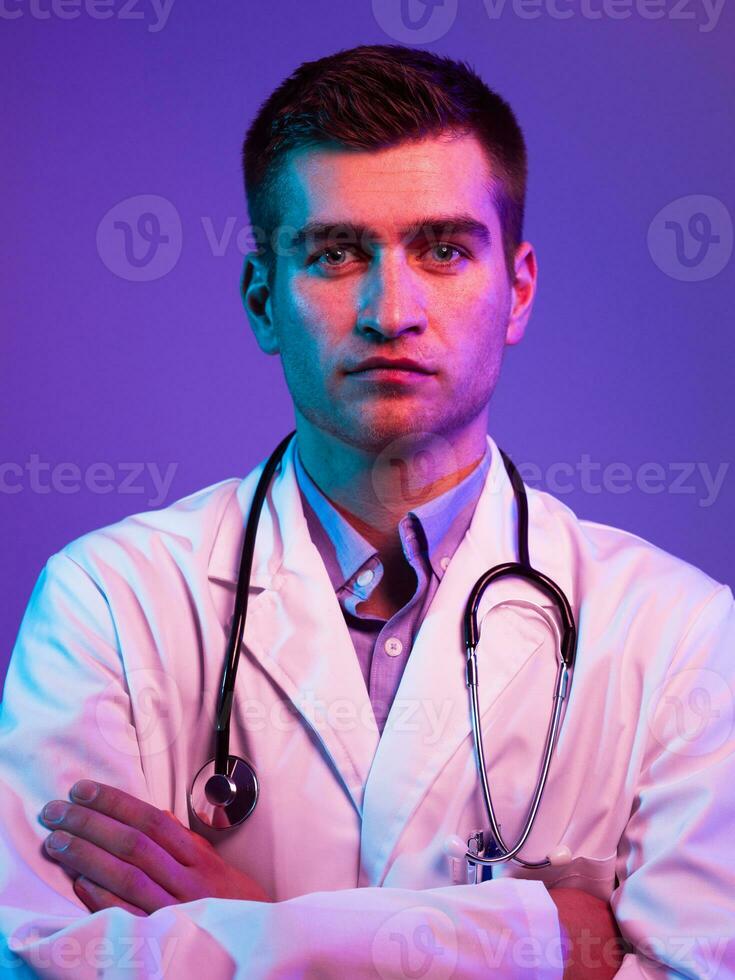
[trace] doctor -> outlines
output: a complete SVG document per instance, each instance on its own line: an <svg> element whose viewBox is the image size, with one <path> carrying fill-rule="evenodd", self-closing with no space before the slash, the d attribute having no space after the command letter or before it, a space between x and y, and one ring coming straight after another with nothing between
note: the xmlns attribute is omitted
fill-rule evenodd
<svg viewBox="0 0 735 980"><path fill-rule="evenodd" d="M231 751L254 764L261 792L251 817L226 832L207 827L190 810L190 779L212 756L217 697L231 620L244 527L262 463L243 480L226 480L155 512L136 515L75 540L49 559L32 594L7 674L0 731L1 967L11 975L127 976L290 977L519 977L735 977L735 893L733 709L735 619L730 589L636 536L580 519L551 495L529 489L529 544L533 563L565 590L579 628L577 661L543 800L522 857L539 862L561 845L572 859L539 869L496 864L492 880L468 885L464 863L447 856L445 840L487 828L472 747L461 618L470 588L490 565L517 559L517 505L495 441L488 437L489 407L505 348L522 340L538 282L534 249L521 238L525 168L524 141L511 112L467 67L422 51L378 45L353 49L301 67L262 107L246 141L245 166L252 222L277 227L277 247L248 255L242 284L245 306L260 349L281 358L298 432L268 488L258 530L232 718ZM506 839L518 837L537 776L551 703L559 624L549 598L522 580L503 580L486 592L479 609L480 716L495 807Z"/></svg>

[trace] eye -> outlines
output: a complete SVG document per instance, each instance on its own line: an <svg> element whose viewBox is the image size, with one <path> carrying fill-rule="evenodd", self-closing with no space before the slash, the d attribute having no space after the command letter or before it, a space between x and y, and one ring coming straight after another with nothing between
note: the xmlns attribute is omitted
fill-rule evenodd
<svg viewBox="0 0 735 980"><path fill-rule="evenodd" d="M322 262L322 260L334 255L336 253L346 254L355 249L351 246L334 245L326 247L312 257L311 262L326 268L338 268L344 266L346 262Z"/></svg>
<svg viewBox="0 0 735 980"><path fill-rule="evenodd" d="M339 269L347 266L350 262L338 260L340 256L345 257L356 253L356 246L344 245L334 245L326 247L311 257L308 264L313 264L323 269ZM446 242L438 242L421 253L421 257L437 250L441 258L434 260L432 264L437 267L445 267L450 268L456 266L461 261L469 258L468 253L456 246ZM338 261L329 261L336 257ZM450 253L455 253L454 257Z"/></svg>
<svg viewBox="0 0 735 980"><path fill-rule="evenodd" d="M453 252L457 253L458 258L451 261L440 261L436 263L438 265L447 266L456 265L460 258L468 258L468 255L461 249L449 243L445 243L439 242L426 251L429 252L441 250L445 256L449 252Z"/></svg>

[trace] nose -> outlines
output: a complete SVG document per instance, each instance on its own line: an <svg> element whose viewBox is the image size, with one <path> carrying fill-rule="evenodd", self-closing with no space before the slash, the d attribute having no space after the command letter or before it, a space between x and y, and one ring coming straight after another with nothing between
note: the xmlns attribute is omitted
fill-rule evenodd
<svg viewBox="0 0 735 980"><path fill-rule="evenodd" d="M422 288L416 274L410 268L403 254L386 250L381 254L376 253L370 268L363 280L357 327L360 332L370 339L393 339L407 332L423 333L427 326L426 307Z"/></svg>

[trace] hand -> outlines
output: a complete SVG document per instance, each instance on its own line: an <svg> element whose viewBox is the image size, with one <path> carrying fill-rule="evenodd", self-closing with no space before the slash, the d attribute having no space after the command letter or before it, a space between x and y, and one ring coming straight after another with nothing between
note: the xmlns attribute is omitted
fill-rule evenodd
<svg viewBox="0 0 735 980"><path fill-rule="evenodd" d="M565 952L564 980L606 980L613 977L619 968L623 957L623 941L609 905L602 900L582 890L569 888L556 888L549 891L550 896L557 906Z"/></svg>
<svg viewBox="0 0 735 980"><path fill-rule="evenodd" d="M118 906L136 915L146 915L163 907L208 897L271 901L258 884L220 858L215 849L207 840L189 830L169 811L161 810L111 786L82 779L73 786L69 796L75 802L51 801L44 807L40 820L53 831L44 843L46 855L61 864L76 877L74 891L91 911ZM55 839L65 847L61 850L51 847Z"/></svg>

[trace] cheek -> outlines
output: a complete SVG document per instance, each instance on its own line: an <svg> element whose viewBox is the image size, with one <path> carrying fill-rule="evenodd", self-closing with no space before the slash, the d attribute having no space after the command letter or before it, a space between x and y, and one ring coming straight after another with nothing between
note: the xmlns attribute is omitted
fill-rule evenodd
<svg viewBox="0 0 735 980"><path fill-rule="evenodd" d="M293 280L288 283L288 287L280 291L277 306L274 313L278 327L279 339L282 356L288 359L292 359L316 347L318 334L316 328L319 321L319 314L310 301L309 296L300 291L297 284Z"/></svg>
<svg viewBox="0 0 735 980"><path fill-rule="evenodd" d="M326 385L329 371L330 357L334 350L334 344L328 332L331 319L330 313L315 302L313 296L294 284L279 303L277 316L280 352L284 372L289 389L294 393L312 394Z"/></svg>
<svg viewBox="0 0 735 980"><path fill-rule="evenodd" d="M282 333L287 346L294 351L309 351L321 360L328 360L349 336L354 326L356 315L356 299L353 289L346 283L328 283L313 279L294 277L289 284L288 289L279 302L279 318L283 326Z"/></svg>
<svg viewBox="0 0 735 980"><path fill-rule="evenodd" d="M456 305L444 321L449 326L448 342L453 350L456 363L461 366L464 373L474 378L481 368L483 373L494 372L502 359L508 320L509 304L506 296L494 294L488 291L480 300L475 296L471 302Z"/></svg>
<svg viewBox="0 0 735 980"><path fill-rule="evenodd" d="M339 279L301 278L297 277L291 285L292 292L289 303L293 318L306 325L313 333L336 334L348 332L358 319L359 299L359 290L356 277Z"/></svg>

